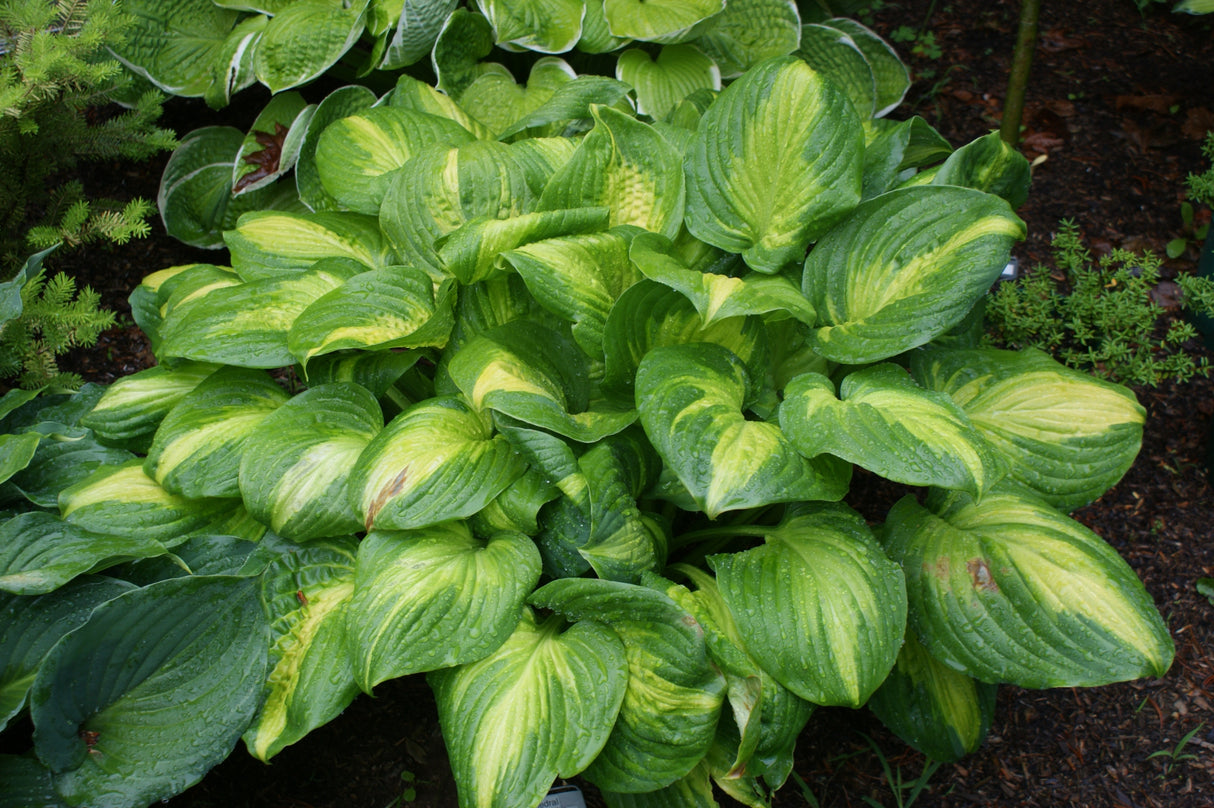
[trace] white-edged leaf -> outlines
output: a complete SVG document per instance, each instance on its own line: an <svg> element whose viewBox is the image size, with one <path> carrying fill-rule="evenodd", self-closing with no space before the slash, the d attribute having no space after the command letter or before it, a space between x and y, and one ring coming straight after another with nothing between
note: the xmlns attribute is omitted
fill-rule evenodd
<svg viewBox="0 0 1214 808"><path fill-rule="evenodd" d="M335 64L357 40L364 30L363 15L369 0L296 0L274 16L266 26L255 52L253 65L256 77L274 93L304 84L319 76Z"/></svg>
<svg viewBox="0 0 1214 808"><path fill-rule="evenodd" d="M392 264L391 248L386 242L374 217L352 212L295 213L283 211L263 210L250 212L240 217L234 229L224 232L224 241L231 253L232 266L244 281L248 281L302 271L323 258L350 258L371 269Z"/></svg>
<svg viewBox="0 0 1214 808"><path fill-rule="evenodd" d="M786 55L796 50L800 41L800 15L795 0L728 0L723 12L714 17L695 40L695 45L709 56L719 66L723 76L733 78L764 59Z"/></svg>
<svg viewBox="0 0 1214 808"><path fill-rule="evenodd" d="M721 73L715 62L693 45L669 45L663 47L654 61L644 49L630 49L620 54L616 66L616 77L634 88L637 95L637 111L656 120L663 120L687 96L699 89L721 90Z"/></svg>

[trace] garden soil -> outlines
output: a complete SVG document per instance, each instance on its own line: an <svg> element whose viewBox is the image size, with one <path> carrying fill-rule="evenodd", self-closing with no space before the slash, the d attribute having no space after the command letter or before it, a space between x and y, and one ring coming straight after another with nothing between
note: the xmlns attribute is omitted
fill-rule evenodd
<svg viewBox="0 0 1214 808"><path fill-rule="evenodd" d="M1214 605L1196 590L1197 579L1214 576L1214 503L1208 470L1214 382L1201 379L1180 385L1135 389L1149 415L1142 451L1126 477L1100 500L1074 515L1115 547L1141 577L1169 625L1176 644L1176 660L1166 677L1098 688L1037 691L1001 687L991 733L981 751L931 771L921 792L926 762L864 711L819 709L798 742L795 775L776 796L775 806L905 805L1040 808L1210 808L1214 798ZM1184 234L1180 213L1186 174L1204 169L1199 143L1214 124L1214 19L1174 16L1157 2L1142 15L1131 0L1046 0L1024 118L1022 151L1037 162L1030 199L1019 212L1029 225L1029 237L1015 252L1024 267L1048 261L1050 236L1062 218L1074 219L1096 254L1118 247L1162 253L1167 242ZM241 745L198 785L168 803L175 808L387 808L406 805L446 808L457 803L432 699L422 676L388 682L266 765L251 758ZM870 23L887 37L919 31L917 39L896 44L914 70L915 83L897 117L921 114L957 146L998 127L1017 24L1018 3L917 0L881 6ZM93 381L108 382L152 363L145 342L130 322L126 295L145 273L190 261L225 262L226 256L183 247L158 230L151 238L110 250L91 248L53 264L96 288L127 324L106 332L93 350L74 352L65 364ZM163 159L140 165L99 165L83 172L89 195L154 198ZM223 121L247 128L266 96L248 90L218 116L195 101L173 100L164 120L181 134L197 126ZM860 485L848 501L876 523L890 503L889 492ZM1195 269L1196 246L1164 266L1166 278ZM578 782L591 806L603 804L592 786ZM1167 280L1156 291L1165 304L1175 296Z"/></svg>

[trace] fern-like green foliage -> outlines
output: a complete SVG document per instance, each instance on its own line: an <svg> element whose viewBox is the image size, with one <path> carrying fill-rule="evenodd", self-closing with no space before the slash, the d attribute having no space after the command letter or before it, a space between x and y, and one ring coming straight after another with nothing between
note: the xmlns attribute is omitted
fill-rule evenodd
<svg viewBox="0 0 1214 808"><path fill-rule="evenodd" d="M1054 267L1036 265L1020 279L1001 283L986 301L988 340L994 344L1017 348L1034 346L1053 354L1063 363L1121 383L1155 386L1167 380L1182 382L1211 371L1207 358L1190 350L1190 343L1199 337L1193 325L1183 318L1170 318L1151 295L1160 282L1161 260L1149 251L1139 254L1117 248L1096 262L1084 245L1075 222L1063 220L1053 240ZM1183 275L1176 281L1182 292L1182 308L1206 315L1214 311L1214 280Z"/></svg>
<svg viewBox="0 0 1214 808"><path fill-rule="evenodd" d="M60 271L49 278L41 267L33 276L24 281L20 289L20 314L0 323L0 379L16 378L16 385L25 389L45 388L75 390L82 382L77 374L60 371L56 358L72 348L93 346L101 332L115 324L114 312L99 309L100 296L88 286L78 290L73 279Z"/></svg>
<svg viewBox="0 0 1214 808"><path fill-rule="evenodd" d="M70 247L98 239L119 242L145 233L151 205L143 201L133 205L86 198L81 184L57 181L80 160L128 159L141 160L176 145L173 132L154 126L161 113L162 96L156 91L132 92L134 79L109 53L105 46L120 41L129 23L119 4L106 0L7 0L0 5L0 277L10 277L26 253L59 241ZM110 100L120 95L131 98L129 108L121 112Z"/></svg>
<svg viewBox="0 0 1214 808"><path fill-rule="evenodd" d="M1207 132L1203 147L1203 153L1209 165L1203 174L1190 174L1187 179L1189 197L1194 201L1214 208L1214 132Z"/></svg>

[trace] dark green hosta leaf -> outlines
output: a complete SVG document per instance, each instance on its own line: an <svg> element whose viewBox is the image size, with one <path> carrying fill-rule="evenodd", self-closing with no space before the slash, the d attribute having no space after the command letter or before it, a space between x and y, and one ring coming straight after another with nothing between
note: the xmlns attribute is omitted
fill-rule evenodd
<svg viewBox="0 0 1214 808"><path fill-rule="evenodd" d="M135 587L120 580L99 576L82 576L46 594L36 596L20 595L0 595L0 730L21 710L44 656L61 637L87 621L89 615L96 606ZM0 782L9 783L1 775Z"/></svg>
<svg viewBox="0 0 1214 808"><path fill-rule="evenodd" d="M637 111L656 120L663 120L687 96L699 89L721 90L721 75L716 63L697 48L690 45L670 45L662 48L655 61L645 50L631 48L618 56L616 72L619 79L633 86L637 96Z"/></svg>
<svg viewBox="0 0 1214 808"><path fill-rule="evenodd" d="M353 383L365 388L377 397L383 396L421 357L420 352L400 352L388 351L350 351L331 354L316 358L310 362L304 373L309 384L315 386L334 382Z"/></svg>
<svg viewBox="0 0 1214 808"><path fill-rule="evenodd" d="M977 750L985 738L994 714L997 686L977 681L933 658L912 633L908 633L895 665L887 679L873 695L867 705L879 719L902 739L934 760L951 762Z"/></svg>
<svg viewBox="0 0 1214 808"><path fill-rule="evenodd" d="M789 0L728 0L723 12L713 17L694 42L695 46L705 53L718 65L723 76L733 78L751 66L768 58L783 56L795 51L800 41L800 18L796 3Z"/></svg>
<svg viewBox="0 0 1214 808"><path fill-rule="evenodd" d="M414 405L395 418L365 449L351 475L351 494L367 529L412 529L470 516L480 510L525 471L525 465L502 436L495 436L487 420L454 397L437 397Z"/></svg>
<svg viewBox="0 0 1214 808"><path fill-rule="evenodd" d="M233 230L224 231L224 241L231 253L232 266L244 281L248 281L300 272L321 259L334 257L352 259L371 269L393 264L391 248L386 242L374 217L352 212L295 213L266 210L257 210L241 216Z"/></svg>
<svg viewBox="0 0 1214 808"><path fill-rule="evenodd" d="M894 664L906 627L906 585L900 568L885 556L862 517L842 504L807 507L765 534L766 544L743 552L710 557L722 594L748 652L772 677L800 697L817 704L860 707L877 688Z"/></svg>
<svg viewBox="0 0 1214 808"><path fill-rule="evenodd" d="M605 207L578 208L527 213L503 219L479 218L466 223L437 241L439 259L443 267L465 286L508 273L502 254L521 246L554 238L592 233L606 229L610 220L610 210Z"/></svg>
<svg viewBox="0 0 1214 808"><path fill-rule="evenodd" d="M454 283L450 281L437 285L426 271L402 266L394 266L362 273L316 299L300 313L287 334L287 345L290 351L306 369L316 357L345 349L371 349L380 350L445 345L453 325Z"/></svg>
<svg viewBox="0 0 1214 808"><path fill-rule="evenodd" d="M579 623L561 631L563 621L556 615L539 624L530 610L524 610L516 630L492 655L474 663L429 674L462 805L489 808L531 808L540 802L557 777L570 777L586 768L601 750L610 733L629 681L624 649L613 631L594 622Z"/></svg>
<svg viewBox="0 0 1214 808"><path fill-rule="evenodd" d="M364 29L363 14L369 0L346 0L337 4L326 0L296 0L272 17L257 45L253 65L256 77L274 93L304 84L318 77L335 64L360 37Z"/></svg>
<svg viewBox="0 0 1214 808"><path fill-rule="evenodd" d="M377 106L333 122L320 134L315 155L317 171L326 191L344 207L361 213L378 214L393 173L417 153L429 145L440 144L450 147L473 140L472 134L454 120L399 106Z"/></svg>
<svg viewBox="0 0 1214 808"><path fill-rule="evenodd" d="M348 116L370 108L378 100L373 92L362 85L348 85L332 91L319 103L304 132L295 169L295 183L301 201L312 211L338 210L342 207L327 191L321 181L316 158L317 147L321 136L327 127Z"/></svg>
<svg viewBox="0 0 1214 808"><path fill-rule="evenodd" d="M131 28L121 40L109 43L120 60L164 91L176 96L199 97L206 93L217 75L224 77L226 72L218 63L226 40L239 18L238 12L222 8L209 0L129 0L124 6L124 12L131 17Z"/></svg>
<svg viewBox="0 0 1214 808"><path fill-rule="evenodd" d="M852 39L844 32L825 24L807 24L801 27L801 40L796 52L798 56L806 61L812 68L828 78L846 93L861 121L874 117L876 91L875 78L866 58Z"/></svg>
<svg viewBox="0 0 1214 808"><path fill-rule="evenodd" d="M874 32L855 20L844 17L837 17L822 22L827 26L833 27L847 36L850 41L864 56L873 77L875 91L873 117L880 118L893 111L902 101L910 87L911 83L909 71L892 47Z"/></svg>
<svg viewBox="0 0 1214 808"><path fill-rule="evenodd" d="M977 349L951 351L933 350L912 358L914 376L926 387L946 393L963 409L970 420L1009 461L1010 470L1004 484L1013 484L1038 496L1065 513L1095 500L1122 477L1133 462L1141 445L1145 411L1128 388L1095 378L1061 364L1035 348L1019 352Z"/></svg>
<svg viewBox="0 0 1214 808"><path fill-rule="evenodd" d="M725 681L708 656L703 631L695 619L663 592L641 586L591 579L562 579L548 584L530 596L531 604L554 610L572 620L604 622L611 626L623 641L628 663L628 685L614 729L602 752L586 770L585 776L604 790L631 793L656 790L683 778L700 762L712 742L723 701Z"/></svg>
<svg viewBox="0 0 1214 808"><path fill-rule="evenodd" d="M244 442L262 420L290 398L268 375L259 371L236 368L223 368L207 378L170 410L157 430L144 465L146 473L169 492L190 498L239 496L238 475Z"/></svg>
<svg viewBox="0 0 1214 808"><path fill-rule="evenodd" d="M97 607L83 627L62 639L44 659L30 695L36 754L54 773L55 789L70 803L112 808L149 804L181 792L226 757L253 716L259 702L266 669L267 625L257 598L255 579L216 576L177 578L128 592ZM84 677L82 671L106 672Z"/></svg>
<svg viewBox="0 0 1214 808"><path fill-rule="evenodd" d="M447 17L433 45L431 57L436 79L436 88L457 100L475 79L491 68L480 61L492 52L494 43L491 24L483 15L463 8L457 8Z"/></svg>
<svg viewBox="0 0 1214 808"><path fill-rule="evenodd" d="M294 358L288 347L288 332L298 317L313 303L367 268L349 258L320 259L309 268L299 272L265 278L237 285L217 288L170 311L162 324L158 358L182 358L241 367L270 369L293 364Z"/></svg>
<svg viewBox="0 0 1214 808"><path fill-rule="evenodd" d="M864 166L863 197L867 199L877 196L895 187L908 171L937 162L947 157L952 151L951 145L939 133L920 117L916 116L910 119L896 122L883 120L870 122L869 138L865 149Z"/></svg>
<svg viewBox="0 0 1214 808"><path fill-rule="evenodd" d="M188 535L239 507L239 500L213 498L191 499L168 492L144 472L142 460L135 459L120 466L102 467L85 479L60 493L59 501L63 520L77 527L98 534L141 540L155 540L171 546L185 540Z"/></svg>
<svg viewBox="0 0 1214 808"><path fill-rule="evenodd" d="M577 44L577 49L585 53L600 54L618 50L629 44L630 40L625 37L619 37L613 36L608 26L604 9L604 0L586 0L585 6L586 10L582 22L582 37Z"/></svg>
<svg viewBox="0 0 1214 808"><path fill-rule="evenodd" d="M698 238L730 252L741 253L751 269L771 274L804 257L806 248L859 202L862 176L863 133L853 109L842 92L794 56L768 60L756 66L722 92L701 119L685 164L687 176L687 229Z"/></svg>
<svg viewBox="0 0 1214 808"><path fill-rule="evenodd" d="M977 139L953 152L934 175L932 185L952 185L973 188L995 194L1007 200L1013 209L1019 208L1027 199L1031 177L1029 161L1022 154L1003 140L997 131Z"/></svg>
<svg viewBox="0 0 1214 808"><path fill-rule="evenodd" d="M611 309L604 327L605 372L603 388L629 402L634 401L634 379L641 360L654 348L696 342L713 343L724 347L743 360L754 378L761 378L767 359L762 322L756 317L735 317L717 321L706 326L690 300L675 290L656 282L642 280L623 292Z"/></svg>
<svg viewBox="0 0 1214 808"><path fill-rule="evenodd" d="M690 773L667 786L655 790L637 793L624 793L608 791L602 791L602 796L608 808L720 808L714 793L707 761L702 761Z"/></svg>
<svg viewBox="0 0 1214 808"><path fill-rule="evenodd" d="M507 219L534 209L534 196L528 183L525 169L515 150L505 144L491 141L472 141L456 147L437 145L423 150L409 162L407 169L395 173L387 189L380 214L380 223L384 232L404 260L422 268L442 269L442 263L435 245L438 239L474 219Z"/></svg>
<svg viewBox="0 0 1214 808"><path fill-rule="evenodd" d="M832 380L817 373L798 376L789 383L779 410L779 424L799 451L811 458L825 451L888 478L906 484L964 490L979 497L1003 476L1007 464L954 402L945 395L919 387L903 368L887 363L858 370L844 377L837 395Z"/></svg>
<svg viewBox="0 0 1214 808"><path fill-rule="evenodd" d="M41 438L33 457L27 465L11 477L11 485L33 504L45 508L57 508L59 492L83 479L103 465L119 465L133 458L131 452L102 445L89 430L77 427L65 427L58 424L44 423L35 426L21 436L32 435ZM0 449L4 438L10 436L0 436Z"/></svg>
<svg viewBox="0 0 1214 808"><path fill-rule="evenodd" d="M667 541L664 531L656 521L639 510L637 500L658 476L660 462L641 435L634 431L599 442L578 458L578 465L587 481L589 528L585 542L578 547L578 552L602 579L639 583L644 573L655 572L665 564Z"/></svg>
<svg viewBox="0 0 1214 808"><path fill-rule="evenodd" d="M478 0L477 4L492 25L496 44L510 50L524 49L549 54L569 52L580 39L584 6L583 0Z"/></svg>
<svg viewBox="0 0 1214 808"><path fill-rule="evenodd" d="M292 398L258 424L246 440L239 467L239 488L249 512L279 535L297 541L354 533L361 529L361 521L349 498L349 475L362 451L383 425L382 411L372 394L356 384L336 383L316 386Z"/></svg>
<svg viewBox="0 0 1214 808"><path fill-rule="evenodd" d="M42 439L41 435L32 432L18 435L0 435L0 482L7 480L14 474L27 467L33 458Z"/></svg>
<svg viewBox="0 0 1214 808"><path fill-rule="evenodd" d="M534 543L521 533L498 533L486 542L475 538L464 522L449 522L413 531L372 531L359 545L354 592L347 613L348 644L355 656L354 677L365 692L386 679L474 662L494 652L516 629L525 599L539 580L542 563Z"/></svg>
<svg viewBox="0 0 1214 808"><path fill-rule="evenodd" d="M446 19L459 4L458 0L404 0L403 4L393 0L386 4L398 12L390 40L385 49L383 58L378 67L382 70L393 70L412 65L429 55ZM373 0L372 7L383 5L379 0Z"/></svg>
<svg viewBox="0 0 1214 808"><path fill-rule="evenodd" d="M261 600L269 619L270 634L268 675L265 685L265 695L254 721L242 735L250 754L265 761L338 715L358 694L352 662L346 648L345 612L354 588L354 570L357 541L350 539L322 541L283 555L271 563L261 578Z"/></svg>
<svg viewBox="0 0 1214 808"><path fill-rule="evenodd" d="M862 364L886 359L923 344L948 330L965 316L1001 273L1014 241L1024 236L1024 225L1003 200L987 193L954 187L920 187L890 192L862 203L851 216L821 239L805 262L803 289L818 313L820 327L813 339L813 348L828 359L848 364Z"/></svg>
<svg viewBox="0 0 1214 808"><path fill-rule="evenodd" d="M1038 500L991 492L978 504L958 495L936 515L907 496L889 512L883 535L890 556L901 563L906 573L911 625L933 657L983 682L1007 682L1030 688L1093 686L1148 676L1163 676L1173 659L1173 642L1147 591L1124 560L1096 534Z"/></svg>
<svg viewBox="0 0 1214 808"><path fill-rule="evenodd" d="M153 434L166 414L189 392L219 368L216 364L188 362L158 365L121 378L112 383L92 410L81 419L81 424L90 429L103 441L141 451L146 451Z"/></svg>
<svg viewBox="0 0 1214 808"><path fill-rule="evenodd" d="M812 325L816 319L813 309L796 284L784 276L750 273L740 278L688 268L675 253L672 244L656 234L646 233L634 239L628 255L645 276L677 290L692 301L706 326L725 318L754 314L783 313Z"/></svg>
<svg viewBox="0 0 1214 808"><path fill-rule="evenodd" d="M543 307L573 324L570 332L580 348L591 358L603 355L603 331L612 306L622 293L642 277L629 257L629 244L634 233L630 228L605 232L555 238L526 244L501 255L524 279L528 290Z"/></svg>
<svg viewBox="0 0 1214 808"><path fill-rule="evenodd" d="M610 209L610 226L633 225L674 238L678 233L682 222L684 202L684 176L678 152L652 127L610 107L596 106L591 109L596 125L582 140L575 154L550 180L540 201L541 209L554 210L592 206L604 206Z"/></svg>
<svg viewBox="0 0 1214 808"><path fill-rule="evenodd" d="M0 782L5 783L5 789L0 794L0 808L68 808L54 788L52 773L37 758L30 754L20 756L0 753Z"/></svg>
<svg viewBox="0 0 1214 808"><path fill-rule="evenodd" d="M604 0L603 5L609 31L613 36L656 42L674 42L693 36L696 25L722 11L726 5L725 0Z"/></svg>
<svg viewBox="0 0 1214 808"><path fill-rule="evenodd" d="M287 146L287 137L293 128L298 139L313 111L299 93L287 92L272 97L254 121L244 139L233 163L232 187L234 194L246 193L269 184L292 169L298 153Z"/></svg>
<svg viewBox="0 0 1214 808"><path fill-rule="evenodd" d="M574 344L561 334L529 321L519 320L505 324L471 339L451 359L449 370L452 380L476 410L490 409L584 443L592 443L627 428L637 417L634 409L591 400L585 359Z"/></svg>
<svg viewBox="0 0 1214 808"><path fill-rule="evenodd" d="M752 391L749 376L741 361L727 349L706 343L655 348L641 361L636 378L636 395L641 422L658 452L694 498L698 507L713 518L725 511L765 506L773 503L809 500L837 500L846 493L849 474L839 464L824 459L810 460L800 455L775 423L747 420L744 410Z"/></svg>

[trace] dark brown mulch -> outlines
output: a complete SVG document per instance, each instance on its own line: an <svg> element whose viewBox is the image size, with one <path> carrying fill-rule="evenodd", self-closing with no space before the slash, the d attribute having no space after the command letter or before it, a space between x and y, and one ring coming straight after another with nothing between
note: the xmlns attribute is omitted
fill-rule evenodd
<svg viewBox="0 0 1214 808"><path fill-rule="evenodd" d="M1214 504L1206 469L1214 404L1214 381L1200 381L1137 391L1149 414L1142 454L1124 480L1101 500L1075 515L1112 544L1141 576L1171 628L1177 647L1176 662L1166 678L1092 689L1037 691L1002 688L992 732L980 752L934 771L916 806L1205 808L1214 802L1214 607L1194 589L1197 578L1214 576ZM1047 158L1036 167L1032 195L1020 212L1031 228L1017 255L1029 263L1047 260L1050 234L1061 218L1074 218L1097 251L1118 247L1162 251L1165 242L1179 235L1184 176L1203 168L1199 138L1214 125L1214 39L1210 21L1169 16L1162 5L1141 16L1131 0L1045 3L1025 120L1025 153ZM420 676L380 685L375 698L360 697L343 715L263 766L238 747L226 762L171 804L183 808L375 808L408 804L446 808L457 803L431 699ZM957 146L998 127L1019 4L913 2L888 3L873 16L873 26L888 35L902 25L933 32L943 55L909 57L918 78L902 113L922 114ZM901 805L912 795L887 781L883 763L905 784L919 777L925 761L862 711L819 710L799 742L795 776L777 796L777 806ZM116 250L93 249L64 261L63 267L101 291L108 305L122 312L130 288L146 273L181 262L224 260L223 255L186 248L159 234ZM78 352L65 363L95 381L109 382L150 362L146 342L129 323L106 333L95 350ZM87 173L91 194L154 196L161 160L139 167L101 166ZM167 119L181 132L215 121L213 114L196 102L174 102ZM245 126L258 105L244 100L224 115ZM1165 264L1167 273L1192 271L1195 254ZM1177 748L1184 735L1197 728L1187 746Z"/></svg>

